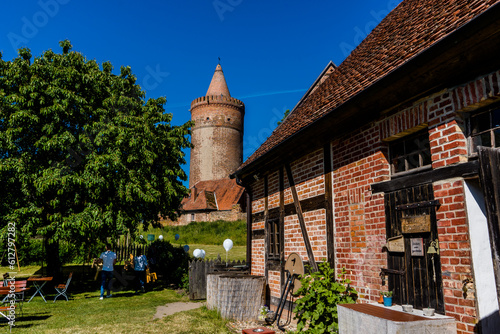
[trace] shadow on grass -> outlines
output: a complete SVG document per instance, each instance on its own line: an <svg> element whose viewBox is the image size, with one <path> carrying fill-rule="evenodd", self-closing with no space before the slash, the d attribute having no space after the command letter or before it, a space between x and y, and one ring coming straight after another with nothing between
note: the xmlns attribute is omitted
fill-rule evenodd
<svg viewBox="0 0 500 334"><path fill-rule="evenodd" d="M48 315L40 315L42 314L34 315L22 316L16 317L15 321L15 325L14 328L29 328L39 325L35 322L40 322L48 319L52 316L48 313L45 313Z"/></svg>

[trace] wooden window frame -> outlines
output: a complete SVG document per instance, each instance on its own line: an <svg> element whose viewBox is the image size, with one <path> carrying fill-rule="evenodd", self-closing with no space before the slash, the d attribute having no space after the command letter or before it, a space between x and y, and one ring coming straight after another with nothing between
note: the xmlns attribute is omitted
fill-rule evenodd
<svg viewBox="0 0 500 334"><path fill-rule="evenodd" d="M391 175L402 175L406 173L430 168L432 163L431 159L430 144L428 130L424 130L420 131L389 143L389 158L391 173ZM423 148L415 151L415 150L408 152L406 150L410 143L410 141L414 141L419 139L419 143L417 146L422 146ZM404 163L404 170L397 171L394 162L397 158L402 159ZM418 167L410 167L409 159L418 155ZM403 146L404 153L400 154L396 157L394 156L396 147L401 145ZM424 154L430 157L426 165L424 161ZM424 145L420 145L421 142Z"/></svg>
<svg viewBox="0 0 500 334"><path fill-rule="evenodd" d="M465 120L466 122L466 128L468 149L468 153L469 157L478 157L478 152L477 147L482 146L494 148L499 148L500 146L496 144L495 137L495 131L500 132L500 123L495 127L494 122L493 114L496 113L500 117L500 104L496 104L495 106L489 106L489 107L480 109L474 112L468 114ZM489 123L484 130L478 131L476 130L479 123L475 123L476 120L480 120L480 117L486 115L484 114L488 114L488 121ZM476 144L474 138L480 138L485 134L489 135L490 142L487 146L485 143ZM500 138L500 134L498 137Z"/></svg>
<svg viewBox="0 0 500 334"><path fill-rule="evenodd" d="M280 260L281 250L282 244L281 246L280 231L281 233L280 226L280 221L277 217L272 219L268 219L267 223L268 233L268 247L267 252L268 256L268 260Z"/></svg>

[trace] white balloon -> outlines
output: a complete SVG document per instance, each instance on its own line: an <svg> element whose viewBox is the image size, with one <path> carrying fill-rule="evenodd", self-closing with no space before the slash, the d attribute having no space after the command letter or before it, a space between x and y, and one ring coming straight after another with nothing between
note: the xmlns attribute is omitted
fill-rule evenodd
<svg viewBox="0 0 500 334"><path fill-rule="evenodd" d="M231 239L226 239L223 243L223 247L224 247L226 251L228 251L233 248L233 243Z"/></svg>
<svg viewBox="0 0 500 334"><path fill-rule="evenodd" d="M195 249L193 252L193 256L197 258L200 258L202 254L200 249Z"/></svg>
<svg viewBox="0 0 500 334"><path fill-rule="evenodd" d="M206 254L204 250L203 249L199 250L201 251L201 254L200 256L203 260L205 258L205 254Z"/></svg>
<svg viewBox="0 0 500 334"><path fill-rule="evenodd" d="M159 240L163 240L163 235L160 235L159 238Z"/></svg>

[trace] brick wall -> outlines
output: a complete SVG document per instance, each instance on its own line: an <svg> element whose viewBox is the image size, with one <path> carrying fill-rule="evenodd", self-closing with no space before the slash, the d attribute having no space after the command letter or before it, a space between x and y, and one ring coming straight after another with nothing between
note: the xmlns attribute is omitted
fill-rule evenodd
<svg viewBox="0 0 500 334"><path fill-rule="evenodd" d="M161 220L160 223L165 226L182 226L187 225L193 221L204 222L213 222L221 220L228 221L246 220L247 218L246 213L242 212L240 207L237 205L231 210L204 212L189 213L180 215L176 221L173 221L169 219Z"/></svg>
<svg viewBox="0 0 500 334"><path fill-rule="evenodd" d="M346 267L347 276L359 292L362 301L374 301L378 299L381 288L380 269L386 266L386 253L381 252L382 246L385 242L385 211L383 194L371 194L370 185L375 182L380 182L389 178L389 168L386 156L386 147L381 141L381 128L377 124L363 128L359 131L334 141L332 146L333 168L334 219L335 229L335 259L337 272ZM394 122L404 124L399 121L403 117L393 117ZM391 127L395 133L396 128L393 123L386 123Z"/></svg>
<svg viewBox="0 0 500 334"><path fill-rule="evenodd" d="M292 163L291 164L291 169L299 199L301 200L319 195L324 193L324 186L323 163L322 150L317 150ZM293 198L288 179L285 175L284 180L284 185L285 189L284 194L285 200L285 204L293 203Z"/></svg>
<svg viewBox="0 0 500 334"><path fill-rule="evenodd" d="M252 275L257 275L264 276L265 274L265 266L264 268L265 261L264 240L262 239L252 240L252 250L251 267Z"/></svg>

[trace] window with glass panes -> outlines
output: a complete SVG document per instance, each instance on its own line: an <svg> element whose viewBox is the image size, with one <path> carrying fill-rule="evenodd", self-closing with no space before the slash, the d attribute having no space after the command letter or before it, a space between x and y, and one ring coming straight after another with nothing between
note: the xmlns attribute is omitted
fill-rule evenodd
<svg viewBox="0 0 500 334"><path fill-rule="evenodd" d="M408 136L396 141L390 143L389 147L391 168L392 175L394 174L413 170L432 165L428 131L425 130L413 135Z"/></svg>
<svg viewBox="0 0 500 334"><path fill-rule="evenodd" d="M279 219L269 219L268 222L268 259L280 259L280 236Z"/></svg>
<svg viewBox="0 0 500 334"><path fill-rule="evenodd" d="M500 106L498 105L495 107L468 115L467 124L469 141L469 154L473 155L477 154L477 147L482 146L496 148L500 148Z"/></svg>

